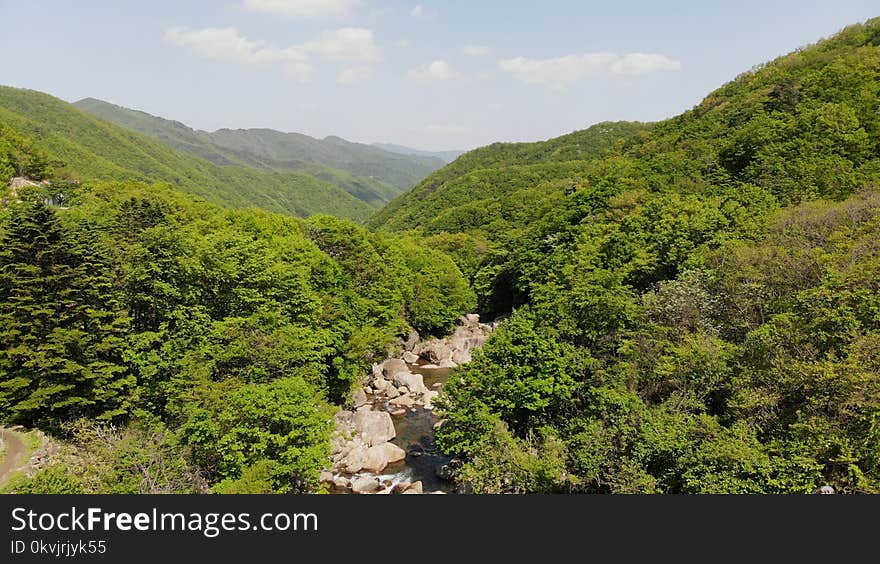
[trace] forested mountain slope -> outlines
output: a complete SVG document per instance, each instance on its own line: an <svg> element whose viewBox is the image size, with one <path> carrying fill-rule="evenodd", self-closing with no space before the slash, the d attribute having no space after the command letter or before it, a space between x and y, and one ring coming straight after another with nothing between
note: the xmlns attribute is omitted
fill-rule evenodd
<svg viewBox="0 0 880 564"><path fill-rule="evenodd" d="M271 211L304 217L317 213L328 213L341 217L363 220L373 208L336 185L303 172L271 173L238 166L218 166L207 161L176 151L149 137L112 124L49 95L29 90L0 87L0 121L4 135L0 143L11 146L11 136L27 140L30 145L38 148L55 177L76 180L125 180L170 182L182 190L202 197L211 202L238 208L257 207ZM12 172L6 172L0 179L5 184Z"/></svg>
<svg viewBox="0 0 880 564"><path fill-rule="evenodd" d="M318 473L328 465L333 415L362 374L412 327L425 335L446 333L473 304L467 283L450 258L405 237L373 234L353 223L321 214L306 220L255 210L228 210L205 203L165 185L110 183L67 186L66 208L46 206L42 186L20 188L16 199L0 192L0 422L47 430L62 447L41 472L8 486L18 493L176 493L193 492L266 493L309 492L319 490ZM28 160L33 146L17 154Z"/></svg>
<svg viewBox="0 0 880 564"><path fill-rule="evenodd" d="M247 166L270 172L307 172L329 182L335 183L360 199L378 207L388 202L413 186L445 163L438 158L392 153L372 146L350 142L337 137L328 137L322 140L296 133L285 133L269 129L223 129L213 132L198 131L179 123L91 98L87 98L74 103L78 107L113 123L152 136L173 148L201 157L216 164Z"/></svg>
<svg viewBox="0 0 880 564"><path fill-rule="evenodd" d="M477 492L808 492L825 483L842 492L880 492L880 245L880 19L875 19L738 76L686 113L625 138L602 156L571 168L557 186L543 180L540 167L566 166L538 156L489 172L460 170L471 154L435 174L373 222L386 228L422 230L436 247L451 249L472 279L483 311L515 311L476 359L448 387L439 444L467 460L457 479Z"/></svg>
<svg viewBox="0 0 880 564"><path fill-rule="evenodd" d="M399 230L420 228L428 232L439 230L457 232L465 225L485 225L497 220L505 220L505 213L496 208L501 201L516 202L529 200L536 188L543 193L559 192L561 187L580 175L586 163L600 156L619 139L646 129L644 124L620 122L598 124L585 130L540 143L498 143L466 153L447 166L432 174L411 191L400 197L374 215L369 222L371 226L388 230Z"/></svg>

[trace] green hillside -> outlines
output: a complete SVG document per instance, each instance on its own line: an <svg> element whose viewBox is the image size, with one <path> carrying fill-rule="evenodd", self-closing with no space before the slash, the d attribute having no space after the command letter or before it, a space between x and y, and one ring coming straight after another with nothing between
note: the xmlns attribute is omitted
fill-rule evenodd
<svg viewBox="0 0 880 564"><path fill-rule="evenodd" d="M192 129L183 124L87 97L73 104L77 107L113 123L154 137L172 148L192 154L217 164L246 166L270 172L304 171L341 187L356 197L376 207L380 207L413 186L445 163L441 160L425 156L395 154L371 146L349 142L333 136L322 140L295 133L284 133L268 129L229 130L223 129L211 133Z"/></svg>
<svg viewBox="0 0 880 564"><path fill-rule="evenodd" d="M441 230L456 231L461 229L448 224L458 223L486 225L496 220L503 220L504 212L496 208L498 204L527 201L533 199L522 191L560 192L584 171L586 163L602 155L619 139L647 129L647 124L620 122L598 124L585 130L540 143L498 143L466 153L449 165L432 174L411 191L397 199L374 215L368 223L374 227L392 230L410 229L421 227L429 231ZM502 230L508 226L497 224L497 229Z"/></svg>
<svg viewBox="0 0 880 564"><path fill-rule="evenodd" d="M174 150L144 135L116 126L49 95L29 90L0 87L0 119L5 125L5 129L14 132L45 152L57 177L80 180L106 180L165 181L214 203L238 208L257 207L271 211L305 217L317 213L326 213L362 221L372 208L335 185L302 172L286 173L267 173L244 167L231 166L221 167L206 161Z"/></svg>
<svg viewBox="0 0 880 564"><path fill-rule="evenodd" d="M438 444L465 461L456 478L473 492L698 493L807 493L824 484L844 493L880 492L880 169L880 18L741 74L686 113L623 137L603 154L570 163L572 144L552 150L502 145L471 153L436 173L370 221L387 229L411 229L428 235L433 246L452 251L471 278L484 313L514 312L472 362L447 386Z"/></svg>

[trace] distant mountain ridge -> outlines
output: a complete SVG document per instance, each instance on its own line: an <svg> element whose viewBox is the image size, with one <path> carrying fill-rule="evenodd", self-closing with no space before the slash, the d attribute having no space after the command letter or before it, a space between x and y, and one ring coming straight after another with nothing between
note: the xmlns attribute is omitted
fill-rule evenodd
<svg viewBox="0 0 880 564"><path fill-rule="evenodd" d="M212 132L197 130L182 123L92 98L86 98L73 103L74 106L115 124L150 136L173 148L199 157L221 166L244 166L268 172L305 172L323 180L336 184L351 194L374 207L380 207L411 188L434 171L445 165L445 161L436 157L390 152L374 146L351 142L335 136L318 139L299 133L287 133L270 129L222 129Z"/></svg>
<svg viewBox="0 0 880 564"><path fill-rule="evenodd" d="M217 204L234 208L259 208L269 211L305 217L321 213L362 221L375 210L375 206L355 197L335 183L304 171L270 172L246 166L220 166L182 151L176 150L150 136L116 125L50 95L36 91L0 86L0 150L4 144L39 147L52 172L51 176L58 180L165 182ZM175 130L174 121L162 124L166 131ZM329 170L333 174L346 175L341 171Z"/></svg>
<svg viewBox="0 0 880 564"><path fill-rule="evenodd" d="M438 158L449 164L468 151L461 150L437 151L427 151L390 143L373 143L372 146L379 148L388 152L404 155L413 155L418 156Z"/></svg>

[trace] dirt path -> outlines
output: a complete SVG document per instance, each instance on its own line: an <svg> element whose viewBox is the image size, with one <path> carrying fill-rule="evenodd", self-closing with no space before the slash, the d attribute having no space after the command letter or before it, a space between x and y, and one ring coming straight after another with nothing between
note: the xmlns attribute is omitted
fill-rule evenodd
<svg viewBox="0 0 880 564"><path fill-rule="evenodd" d="M7 429L0 428L0 437L2 437L4 446L3 457L0 461L0 488L4 485L8 478L23 462L22 457L26 450L25 445L17 434Z"/></svg>

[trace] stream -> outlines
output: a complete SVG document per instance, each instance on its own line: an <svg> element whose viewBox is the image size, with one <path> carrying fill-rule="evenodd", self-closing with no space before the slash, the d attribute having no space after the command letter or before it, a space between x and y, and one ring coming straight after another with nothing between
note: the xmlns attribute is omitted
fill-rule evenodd
<svg viewBox="0 0 880 564"><path fill-rule="evenodd" d="M443 468L453 460L438 451L434 441L434 434L438 419L433 410L433 400L439 396L441 389L458 367L472 360L471 351L481 348L501 320L497 319L488 324L480 323L478 314L469 314L461 317L455 331L445 338L420 341L417 333L413 332L397 354L373 365L371 371L352 392L346 407L337 412L334 417L335 430L331 441L332 465L321 473L321 482L337 493L375 494L390 493L416 494L425 493L453 493L456 487L454 482L442 479L437 475L450 476L450 468Z"/></svg>
<svg viewBox="0 0 880 564"><path fill-rule="evenodd" d="M439 421L433 411L421 408L409 409L405 416L393 419L397 435L391 442L404 449L407 453L405 461L388 466L383 473L383 477L395 482L410 482L421 481L426 493L437 492L454 493L454 482L439 479L436 472L439 467L449 462L452 458L439 452L434 445L434 425ZM424 368L424 363L409 365L410 372L422 375L426 386L431 390L435 384L444 384L455 370L448 368Z"/></svg>

